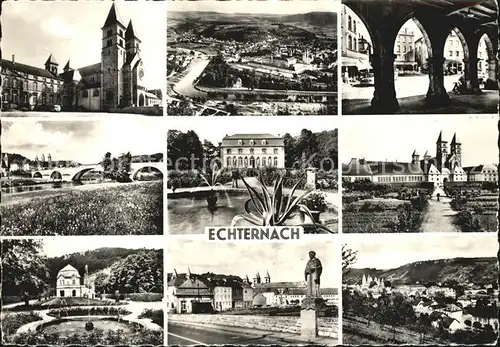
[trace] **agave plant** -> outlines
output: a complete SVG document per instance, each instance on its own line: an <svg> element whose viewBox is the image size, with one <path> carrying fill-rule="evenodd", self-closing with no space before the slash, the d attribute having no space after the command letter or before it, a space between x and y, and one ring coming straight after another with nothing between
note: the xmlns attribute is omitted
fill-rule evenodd
<svg viewBox="0 0 500 347"><path fill-rule="evenodd" d="M297 188L305 178L303 177L294 185L290 192L288 200L283 192L283 177L280 176L275 182L273 191L271 192L267 189L261 173L258 179L259 187L252 187L242 178L243 181L249 193L250 197L245 203L244 208L246 213L235 216L232 221L232 227L240 220L245 220L253 225L264 226L281 226L285 224L286 220L290 218L297 212L302 212L308 215L313 220L311 212L301 201L311 192L306 192L295 198L292 198Z"/></svg>

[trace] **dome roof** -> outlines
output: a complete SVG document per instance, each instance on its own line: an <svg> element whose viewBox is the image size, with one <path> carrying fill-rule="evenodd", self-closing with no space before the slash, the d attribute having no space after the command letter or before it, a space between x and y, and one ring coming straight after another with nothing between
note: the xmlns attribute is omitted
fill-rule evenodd
<svg viewBox="0 0 500 347"><path fill-rule="evenodd" d="M75 276L80 277L78 270L69 264L68 264L58 272L58 277L61 276L66 276L64 277L72 276L77 275Z"/></svg>
<svg viewBox="0 0 500 347"><path fill-rule="evenodd" d="M260 294L255 295L252 301L253 306L265 306L266 304L266 300L265 296L261 293L258 293Z"/></svg>

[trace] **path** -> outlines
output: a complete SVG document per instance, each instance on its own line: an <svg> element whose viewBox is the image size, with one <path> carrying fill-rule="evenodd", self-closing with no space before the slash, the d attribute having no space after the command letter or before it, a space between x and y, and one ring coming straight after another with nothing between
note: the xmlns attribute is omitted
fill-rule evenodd
<svg viewBox="0 0 500 347"><path fill-rule="evenodd" d="M109 306L104 304L97 307L121 307L131 312L127 315L121 316L124 320L135 322L140 324L151 330L159 330L163 328L152 322L152 320L148 318L138 318L141 313L146 309L163 309L163 302L135 302L131 301L124 305L120 306ZM37 327L47 322L57 319L56 317L49 316L48 312L55 308L49 308L51 309L27 311L25 312L37 312L42 318L42 320L37 321L25 324L17 330L16 334L25 333L31 331L35 331ZM72 306L82 309L89 309L98 306ZM82 316L69 316L62 318L66 319L80 319ZM111 316L97 316L93 315L94 318L106 318ZM19 312L11 312L15 314Z"/></svg>
<svg viewBox="0 0 500 347"><path fill-rule="evenodd" d="M431 199L429 200L429 204L422 225L422 232L448 232L452 233L461 231L453 224L453 216L458 213L452 209L450 203L452 199L448 197L442 189L438 188L434 192ZM440 201L437 201L437 194L440 193Z"/></svg>

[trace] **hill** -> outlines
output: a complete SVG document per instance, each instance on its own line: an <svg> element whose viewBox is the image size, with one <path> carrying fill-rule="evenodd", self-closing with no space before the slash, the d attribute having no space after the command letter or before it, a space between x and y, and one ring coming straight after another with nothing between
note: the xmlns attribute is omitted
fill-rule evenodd
<svg viewBox="0 0 500 347"><path fill-rule="evenodd" d="M450 280L454 280L460 283L471 283L483 285L496 283L498 279L498 272L497 259L493 257L482 257L480 258L458 258L422 261L406 264L395 269L383 270L372 268L366 268L362 269L352 268L343 278L343 282L349 284L361 283L361 279L363 275L383 278L399 284L414 284L418 283L423 284L433 282L445 282Z"/></svg>
<svg viewBox="0 0 500 347"><path fill-rule="evenodd" d="M283 22L295 22L306 23L313 26L324 27L330 27L337 28L337 13L333 12L308 12L308 13L289 15L278 18Z"/></svg>
<svg viewBox="0 0 500 347"><path fill-rule="evenodd" d="M15 153L7 153L3 152L5 153L1 153L2 167L4 166L4 157L6 154L9 162L10 163L14 163L18 164L31 163L31 160L30 160L22 155Z"/></svg>

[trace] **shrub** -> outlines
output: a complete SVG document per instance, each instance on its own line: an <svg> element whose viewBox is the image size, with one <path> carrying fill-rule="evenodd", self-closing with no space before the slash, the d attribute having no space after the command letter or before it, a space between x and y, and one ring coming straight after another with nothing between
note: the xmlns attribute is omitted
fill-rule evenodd
<svg viewBox="0 0 500 347"><path fill-rule="evenodd" d="M13 334L22 326L29 323L37 321L42 320L42 317L37 313L30 312L28 313L17 313L7 314L3 317L1 322L2 332L7 335Z"/></svg>
<svg viewBox="0 0 500 347"><path fill-rule="evenodd" d="M318 192L312 192L304 198L302 203L309 208L309 210L313 211L324 212L329 209L329 205L326 200L326 196L324 193Z"/></svg>
<svg viewBox="0 0 500 347"><path fill-rule="evenodd" d="M74 316L99 315L104 316L117 316L118 314L122 316L130 314L131 312L123 308L110 306L106 307L101 307L95 306L89 308L91 309L79 307L74 307L66 309L56 309L48 311L48 315L55 317Z"/></svg>
<svg viewBox="0 0 500 347"><path fill-rule="evenodd" d="M141 319L143 318L147 318L152 320L152 322L162 327L164 326L164 314L162 309L158 310L150 309L146 309L137 317Z"/></svg>
<svg viewBox="0 0 500 347"><path fill-rule="evenodd" d="M163 297L163 293L132 293L130 294L126 294L124 297L129 298L133 301L152 302L162 301Z"/></svg>
<svg viewBox="0 0 500 347"><path fill-rule="evenodd" d="M463 232L481 232L482 228L478 219L468 209L465 209L461 211L455 216L456 220L456 223L460 228Z"/></svg>

